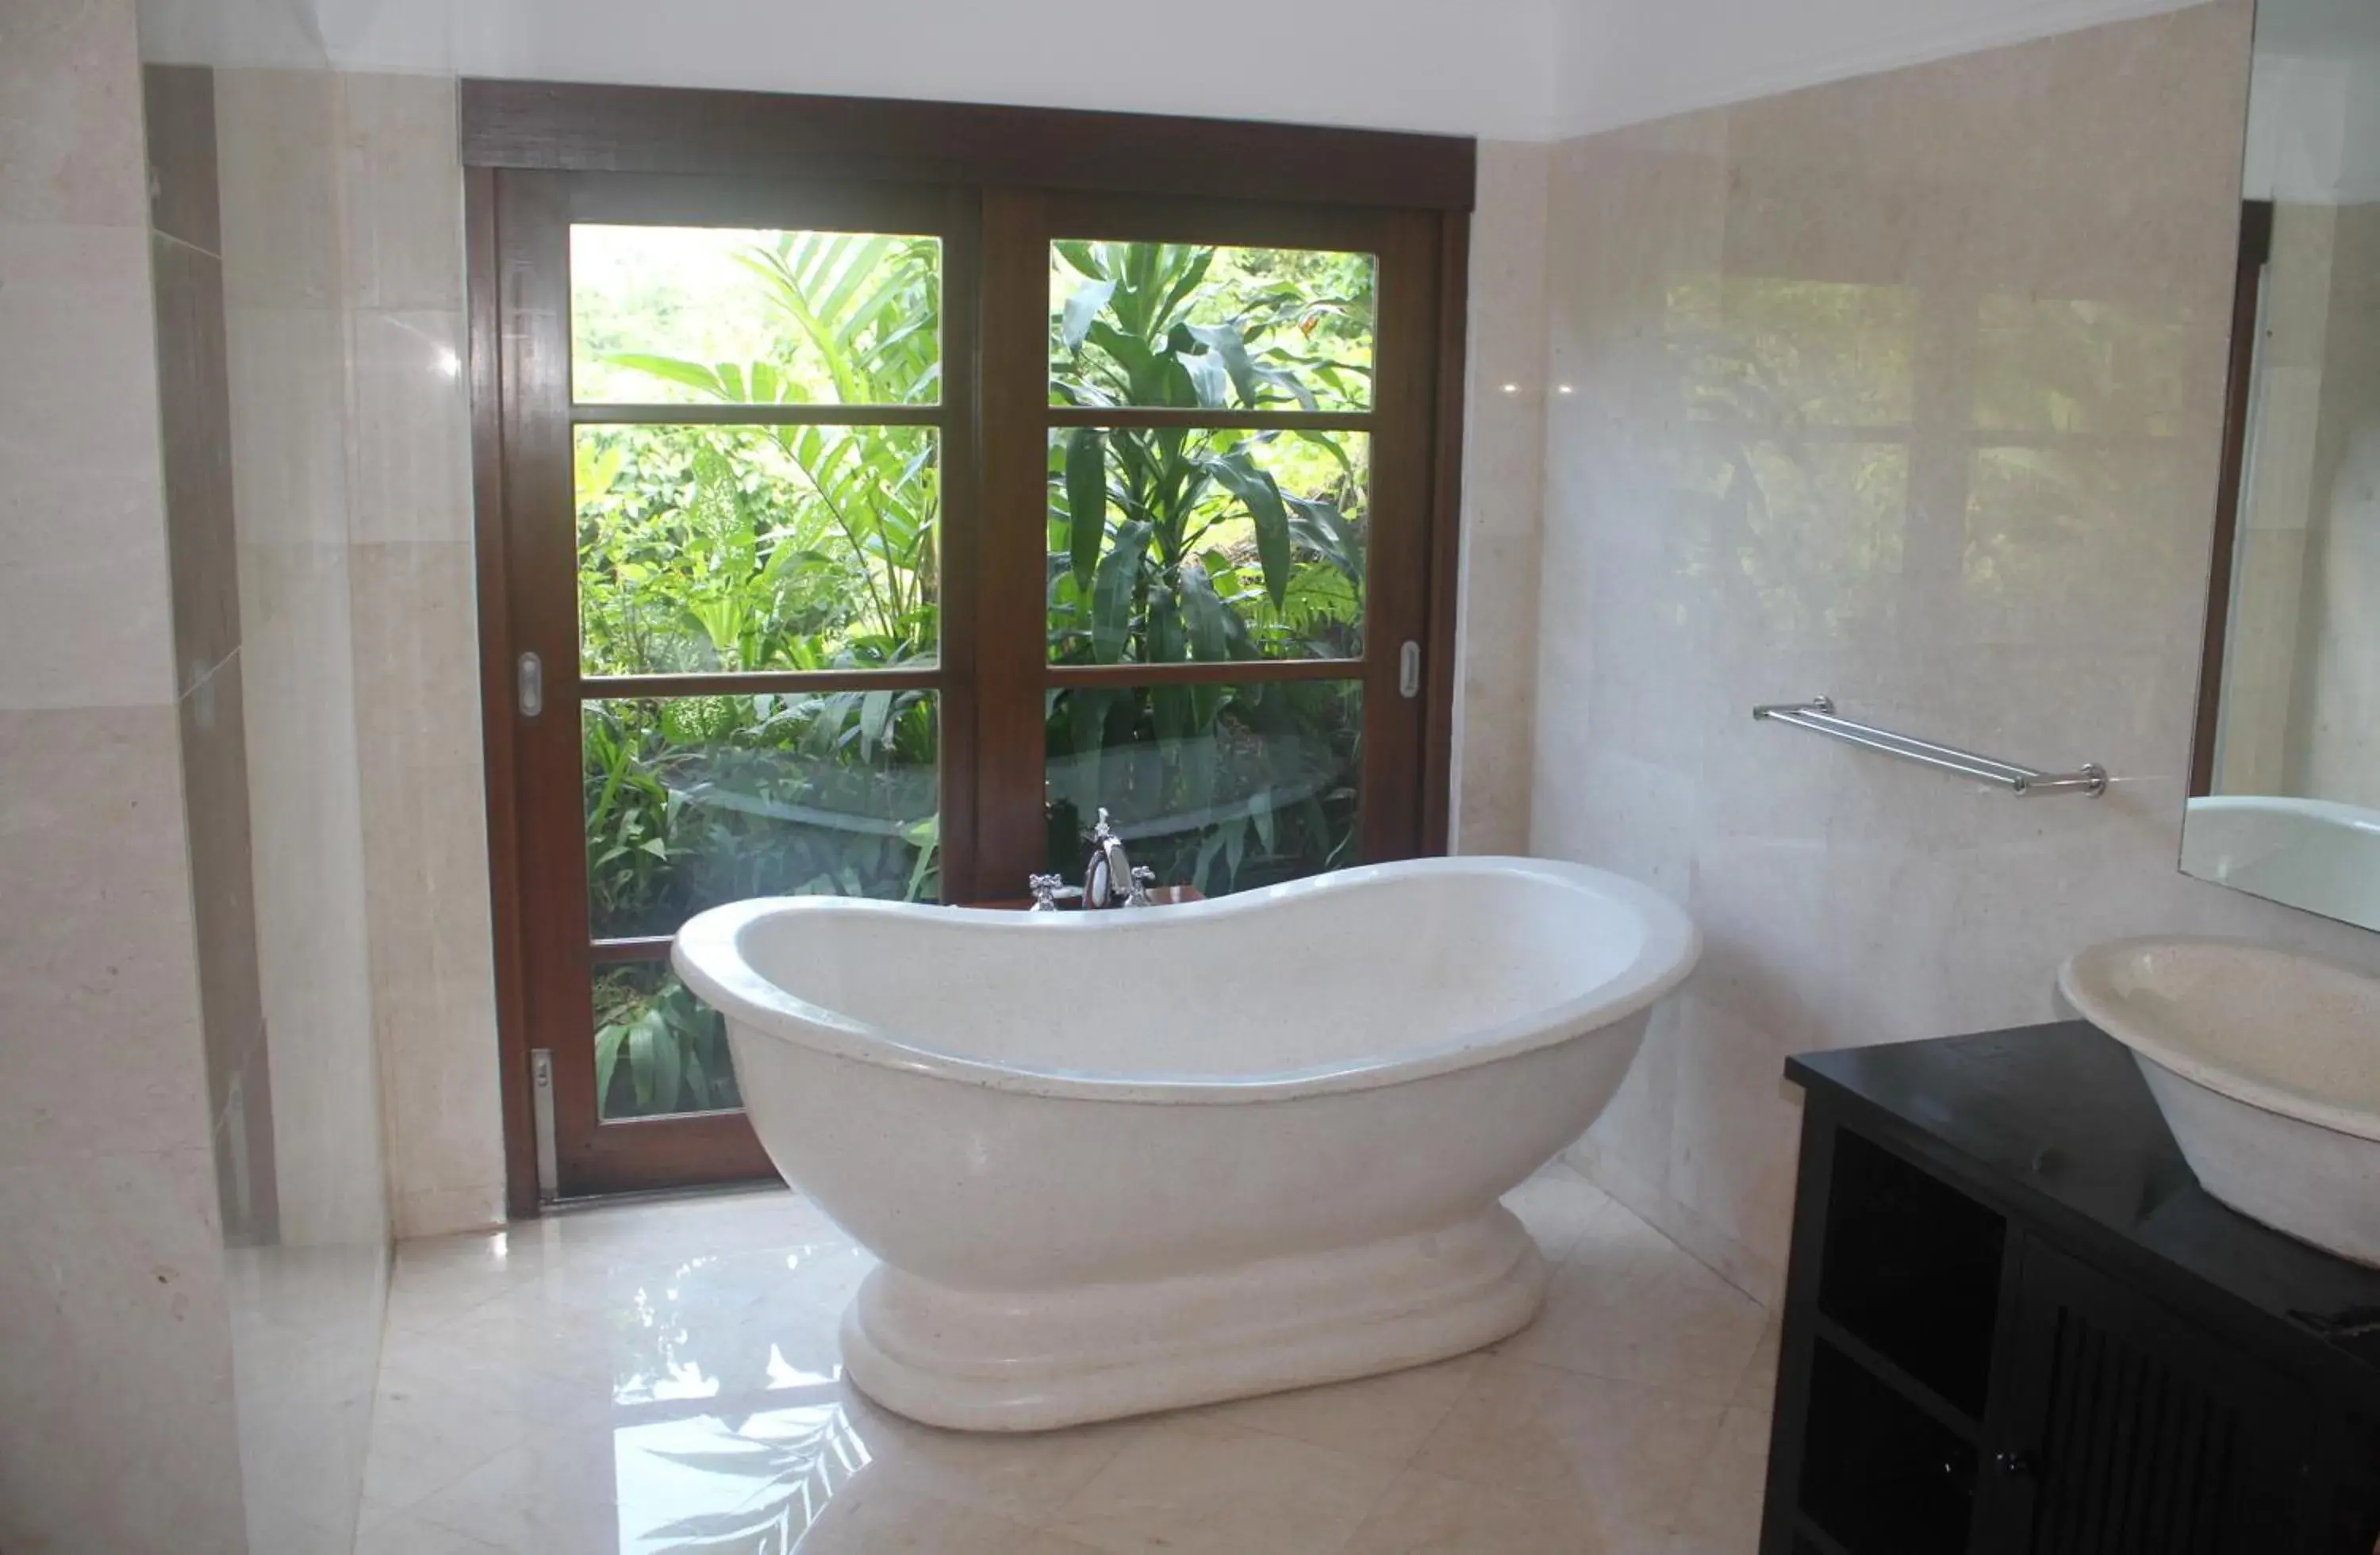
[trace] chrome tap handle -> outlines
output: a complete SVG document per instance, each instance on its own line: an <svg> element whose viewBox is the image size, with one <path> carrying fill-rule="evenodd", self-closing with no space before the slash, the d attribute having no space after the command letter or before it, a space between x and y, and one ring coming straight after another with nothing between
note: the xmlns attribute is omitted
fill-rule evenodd
<svg viewBox="0 0 2380 1555"><path fill-rule="evenodd" d="M1127 906L1146 907L1155 905L1149 890L1157 881L1157 873L1152 868L1137 865L1130 870L1130 891L1125 903Z"/></svg>
<svg viewBox="0 0 2380 1555"><path fill-rule="evenodd" d="M1061 874L1036 874L1028 877L1028 886L1033 897L1032 912L1058 911L1060 901L1080 898L1080 889L1067 884Z"/></svg>

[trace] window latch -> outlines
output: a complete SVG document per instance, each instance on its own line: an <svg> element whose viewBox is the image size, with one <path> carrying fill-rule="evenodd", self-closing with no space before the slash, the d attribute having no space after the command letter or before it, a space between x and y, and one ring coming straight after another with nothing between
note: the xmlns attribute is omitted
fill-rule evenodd
<svg viewBox="0 0 2380 1555"><path fill-rule="evenodd" d="M1419 696L1421 688L1421 646L1417 641L1408 640L1402 644L1400 656L1399 688L1402 697L1409 700Z"/></svg>

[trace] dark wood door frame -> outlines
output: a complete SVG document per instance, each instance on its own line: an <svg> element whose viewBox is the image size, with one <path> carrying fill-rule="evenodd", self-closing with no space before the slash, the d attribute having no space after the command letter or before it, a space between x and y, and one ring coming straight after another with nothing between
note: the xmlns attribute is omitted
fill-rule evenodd
<svg viewBox="0 0 2380 1555"><path fill-rule="evenodd" d="M2246 458L2251 430L2263 282L2271 259L2275 217L2273 201L2253 200L2243 203L2234 294L2216 521L2210 553L2209 581L2188 795L2193 798L2213 794L2222 691L2240 524L2245 497Z"/></svg>
<svg viewBox="0 0 2380 1555"><path fill-rule="evenodd" d="M754 225L780 225L788 192L867 207L892 185L940 187L946 217L934 227L975 266L974 242L983 240L980 292L949 286L944 302L953 456L978 466L986 493L1001 491L1004 420L1063 420L1046 402L1043 338L1002 339L1018 322L975 312L979 299L1047 291L1046 269L1018 261L1020 235L1094 213L1103 236L1129 237L1144 201L1148 235L1296 246L1364 246L1381 255L1380 338L1416 354L1375 404L1375 490L1411 502L1409 554L1375 562L1372 600L1424 643L1424 693L1415 716L1381 721L1394 748L1366 753L1366 856L1444 851L1449 821L1467 232L1476 149L1470 140L1272 125L951 104L472 80L463 85L475 492L499 1036L511 1213L527 1218L539 1210L533 1050L573 1039L532 997L529 967L587 952L585 912L533 912L523 883L569 861L553 851L584 846L578 816L547 814L523 789L530 771L561 762L562 735L527 728L515 709L514 658L520 641L576 635L547 600L521 588L507 504L568 504L568 493L539 490L533 468L556 469L554 406L569 402L567 296L552 295L554 267L522 250L520 226L552 235L580 207L647 221L719 221L741 199ZM1038 852L965 834L977 816L1040 807L1043 759L1037 721L1012 715L1055 680L1033 634L985 632L965 613L997 591L997 569L1039 567L1042 471L1009 470L1012 501L986 501L978 522L946 522L948 565L982 581L942 601L946 633L986 644L980 656L946 655L939 693L984 714L943 719L944 757L982 774L981 792L944 796L949 900L982 900L1039 863ZM1395 640L1386 640L1356 666L1369 708L1397 701ZM548 707L577 711L576 653L546 656ZM1304 674L1296 665L1241 665L1242 679ZM1000 362L1036 363L1031 384L1000 379ZM1030 545L992 545L1005 526L1035 535ZM1169 667L1143 666L1129 676L1141 684L1172 677ZM767 1172L756 1148L735 1171Z"/></svg>

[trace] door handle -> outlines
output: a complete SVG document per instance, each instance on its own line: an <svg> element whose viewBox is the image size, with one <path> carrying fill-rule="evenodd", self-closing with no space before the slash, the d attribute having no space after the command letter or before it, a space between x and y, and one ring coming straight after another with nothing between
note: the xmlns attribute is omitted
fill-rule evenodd
<svg viewBox="0 0 2380 1555"><path fill-rule="evenodd" d="M540 658L536 652L522 652L516 661L516 702L519 714L526 718L534 718L541 714L543 704L542 666Z"/></svg>

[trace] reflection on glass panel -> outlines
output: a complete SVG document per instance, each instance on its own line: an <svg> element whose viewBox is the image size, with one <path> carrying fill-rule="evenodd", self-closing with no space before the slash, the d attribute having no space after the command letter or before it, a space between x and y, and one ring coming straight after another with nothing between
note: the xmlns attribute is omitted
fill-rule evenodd
<svg viewBox="0 0 2380 1555"><path fill-rule="evenodd" d="M932 659L939 644L939 433L933 428L668 426L579 427L575 448L582 663L589 675L916 666Z"/></svg>
<svg viewBox="0 0 2380 1555"><path fill-rule="evenodd" d="M2196 379L2195 355L2204 336L2204 323L2183 309L2146 317L2136 309L2095 301L2003 295L1986 296L1979 305L1975 350L1973 424L1979 429L2016 432L2165 437L2178 434L2191 407Z"/></svg>
<svg viewBox="0 0 2380 1555"><path fill-rule="evenodd" d="M1065 405L1348 411L1370 407L1377 312L1375 261L1366 253L1176 244L1063 241L1051 245L1050 342L1052 403Z"/></svg>
<svg viewBox="0 0 2380 1555"><path fill-rule="evenodd" d="M1906 288L1778 278L1711 275L1677 283L1669 296L1668 340L1684 372L1689 407L1696 419L1754 429L1904 426L1912 416L1915 298Z"/></svg>
<svg viewBox="0 0 2380 1555"><path fill-rule="evenodd" d="M1684 529L1697 562L1690 573L1647 583L1653 593L1676 592L1682 608L1709 612L1713 601L1695 597L1706 574L1704 557L1729 589L1719 607L1748 626L1755 616L1776 647L1841 641L1856 630L1888 626L1903 584L1901 563L1909 500L1910 450L1906 444L1764 440L1745 442L1703 462L1695 479L1680 486L1696 498Z"/></svg>
<svg viewBox="0 0 2380 1555"><path fill-rule="evenodd" d="M1179 429L1116 430L1080 428L1053 431L1049 450L1048 639L1050 661L1069 663L1220 662L1253 659L1361 657L1366 545L1369 435L1351 432L1230 432ZM1099 519L1077 524L1096 504Z"/></svg>
<svg viewBox="0 0 2380 1555"><path fill-rule="evenodd" d="M726 1111L742 1106L721 1015L687 990L665 963L635 963L595 966L591 975L599 1117L605 1121Z"/></svg>
<svg viewBox="0 0 2380 1555"><path fill-rule="evenodd" d="M574 397L580 403L759 403L931 404L940 393L941 244L939 238L870 234L589 225L570 229Z"/></svg>
<svg viewBox="0 0 2380 1555"><path fill-rule="evenodd" d="M817 893L932 902L938 895L938 711L933 692L885 690L825 694L768 694L588 702L583 711L584 794L591 933L598 939L670 934L702 908L754 896Z"/></svg>
<svg viewBox="0 0 2380 1555"><path fill-rule="evenodd" d="M1674 555L1633 598L1617 603L1645 615L1645 630L1676 629L1697 615L1757 626L1776 646L1819 645L1888 627L1898 596L1910 499L1914 298L1903 288L1752 276L1711 276L1680 281L1669 292L1665 334L1686 412L1702 429L1679 456L1676 488L1692 499L1678 521L1652 539Z"/></svg>
<svg viewBox="0 0 2380 1555"><path fill-rule="evenodd" d="M1315 681L1251 686L1203 685L1119 689L1072 687L1052 696L1047 723L1049 868L1072 875L1083 867L1085 837L1100 807L1108 808L1136 865L1152 867L1161 885L1192 886L1215 896L1358 863L1357 824L1362 710L1359 681Z"/></svg>
<svg viewBox="0 0 2380 1555"><path fill-rule="evenodd" d="M2108 621L2108 578L2121 577L2127 596L2144 600L2179 597L2204 582L2204 553L2181 543L2143 543L2139 534L2107 519L2131 504L2162 511L2185 511L2193 473L2187 463L2142 447L2081 442L2058 447L1983 447L1969 456L1961 579L1966 627L1980 640L2020 641L2082 621Z"/></svg>

